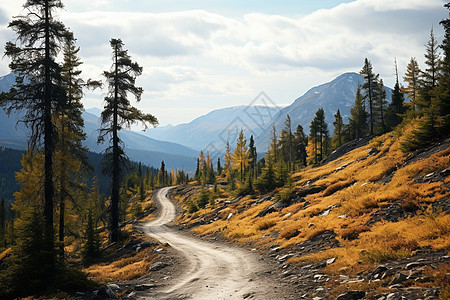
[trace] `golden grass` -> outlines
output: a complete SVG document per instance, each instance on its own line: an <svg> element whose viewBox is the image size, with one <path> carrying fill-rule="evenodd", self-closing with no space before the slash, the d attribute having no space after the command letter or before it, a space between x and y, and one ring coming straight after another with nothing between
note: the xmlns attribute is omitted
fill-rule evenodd
<svg viewBox="0 0 450 300"><path fill-rule="evenodd" d="M301 189L310 184L310 180L317 180L312 184L327 186L322 192L307 195L304 202L293 204L277 212L258 217L259 213L274 203L270 200L257 205L252 197L245 197L235 204L231 204L220 212L216 221L195 228L194 232L204 235L220 232L223 236L241 243L250 242L252 246L267 247L276 242L282 248L292 246L313 238L324 231L333 231L341 246L333 249L324 249L316 253L293 258L292 263L315 262L336 256L336 262L326 267L326 271L333 274L354 274L363 270L373 263L393 259L399 259L413 255L415 250L422 247L430 247L435 250L450 248L450 216L444 212L433 211L431 204L442 199L450 193L448 186L450 179L431 183L419 183L418 178L450 167L450 149L445 149L426 158L405 164L408 155L402 152L399 140L394 132L374 139L366 146L355 150L328 164L316 168L308 167L293 175L296 189ZM402 208L408 212L395 223L384 221L371 223L374 213L393 204ZM186 214L178 220L184 223L192 223L211 212L209 208L190 215ZM379 152L375 155L367 156L370 148L377 148ZM280 233L276 239L268 234L272 232ZM329 214L321 214L331 206ZM180 199L181 205L190 199ZM218 199L219 203L226 199ZM228 219L230 212L233 216Z"/></svg>
<svg viewBox="0 0 450 300"><path fill-rule="evenodd" d="M105 283L112 282L135 279L147 274L152 263L156 256L155 254L151 254L152 249L146 249L133 256L122 258L108 264L103 263L94 265L82 270L89 274L89 279L93 280L100 283Z"/></svg>

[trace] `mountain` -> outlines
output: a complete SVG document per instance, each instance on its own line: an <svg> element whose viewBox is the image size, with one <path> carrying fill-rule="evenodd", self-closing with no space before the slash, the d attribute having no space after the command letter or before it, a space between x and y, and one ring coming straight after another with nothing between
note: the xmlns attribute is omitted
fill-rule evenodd
<svg viewBox="0 0 450 300"><path fill-rule="evenodd" d="M262 119L269 120L273 118L280 109L275 107L267 106L236 106L212 111L195 119L190 122L174 126L170 125L155 129L143 134L156 139L179 143L188 147L198 150L210 150L210 152L217 150L221 152L225 152L225 146L227 139L230 143L230 145L234 144L240 129L244 129L248 137L252 134L256 136L261 134L265 126L261 126L259 121Z"/></svg>
<svg viewBox="0 0 450 300"><path fill-rule="evenodd" d="M179 169L184 168L185 171L194 172L196 165L196 158L199 152L176 143L164 141L159 141L136 132L128 130L122 130L119 134L123 141L125 146L125 151L131 160L140 161L145 164L156 167L160 166L162 160L164 160L168 169ZM27 145L27 128L21 123L17 121L21 118L21 113L13 113L8 117L2 108L0 110L0 146L21 150L26 149ZM83 117L85 121L85 130L87 137L83 144L94 152L100 153L106 148L106 144L97 145L98 130L100 122L99 118L100 110L94 108L84 112ZM14 82L14 75L10 74L0 78L0 91L7 91ZM153 128L148 130L154 130Z"/></svg>
<svg viewBox="0 0 450 300"><path fill-rule="evenodd" d="M299 123L302 127L308 135L310 124L317 110L322 107L325 112L325 117L331 135L334 129L333 125L334 119L334 115L339 109L344 122L348 122L350 115L350 110L354 103L355 98L358 85L363 84L364 80L360 74L351 72L342 74L330 82L314 87L309 90L302 96L294 100L292 104L279 111L272 120L270 125L256 139L256 146L258 150L267 148L269 144L272 127L274 123L278 135L285 126L284 123L288 114L291 119L292 129L294 132ZM384 86L386 93L386 99L390 102L392 91L390 88Z"/></svg>

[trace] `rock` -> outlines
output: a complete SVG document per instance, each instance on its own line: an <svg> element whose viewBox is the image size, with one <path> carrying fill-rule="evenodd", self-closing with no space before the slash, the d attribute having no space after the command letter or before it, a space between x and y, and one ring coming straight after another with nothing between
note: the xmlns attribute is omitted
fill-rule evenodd
<svg viewBox="0 0 450 300"><path fill-rule="evenodd" d="M277 212L276 207L275 209L275 204L274 204L270 206L266 209L260 212L257 216L259 217L263 217L267 215L268 214L275 212Z"/></svg>
<svg viewBox="0 0 450 300"><path fill-rule="evenodd" d="M390 283L391 285L394 284L394 285L397 284L401 283L407 280L407 276L405 274L401 273L397 273L397 275L396 273Z"/></svg>
<svg viewBox="0 0 450 300"><path fill-rule="evenodd" d="M119 291L122 289L116 284L107 284L107 286L115 292Z"/></svg>
<svg viewBox="0 0 450 300"><path fill-rule="evenodd" d="M386 296L386 300L396 300L400 298L397 293L391 293Z"/></svg>
<svg viewBox="0 0 450 300"><path fill-rule="evenodd" d="M106 285L101 285L98 290L94 291L93 295L93 299L96 300L102 300L113 299L117 299L117 297L111 288L110 288Z"/></svg>
<svg viewBox="0 0 450 300"><path fill-rule="evenodd" d="M379 265L379 267L378 265L372 273L373 276L377 274L380 274L385 272L389 269L387 267L383 265Z"/></svg>
<svg viewBox="0 0 450 300"><path fill-rule="evenodd" d="M364 298L366 294L364 291L357 290L355 291L348 291L347 293L339 295L336 299L337 300L353 300L362 299Z"/></svg>
<svg viewBox="0 0 450 300"><path fill-rule="evenodd" d="M278 258L279 263L280 262L284 262L290 258L293 257L293 254L289 253L289 254L284 255Z"/></svg>
<svg viewBox="0 0 450 300"><path fill-rule="evenodd" d="M157 287L156 286L155 284L142 284L140 285L136 285L135 287L136 291L142 291L147 290L153 288Z"/></svg>
<svg viewBox="0 0 450 300"><path fill-rule="evenodd" d="M422 266L424 264L422 264L418 262L411 262L413 263L409 263L406 265L406 269L408 269L408 270Z"/></svg>
<svg viewBox="0 0 450 300"><path fill-rule="evenodd" d="M388 287L391 289L398 289L403 288L403 285L401 284L395 284Z"/></svg>
<svg viewBox="0 0 450 300"><path fill-rule="evenodd" d="M336 261L336 257L334 257L326 260L326 264L329 265L335 262Z"/></svg>
<svg viewBox="0 0 450 300"><path fill-rule="evenodd" d="M169 266L169 264L162 262L155 262L157 263L153 263L150 267L150 271L157 271L162 269L168 266Z"/></svg>
<svg viewBox="0 0 450 300"><path fill-rule="evenodd" d="M134 291L130 293L127 295L127 298L132 298L138 294Z"/></svg>
<svg viewBox="0 0 450 300"><path fill-rule="evenodd" d="M342 219L347 217L347 214L344 214L337 217L340 219Z"/></svg>

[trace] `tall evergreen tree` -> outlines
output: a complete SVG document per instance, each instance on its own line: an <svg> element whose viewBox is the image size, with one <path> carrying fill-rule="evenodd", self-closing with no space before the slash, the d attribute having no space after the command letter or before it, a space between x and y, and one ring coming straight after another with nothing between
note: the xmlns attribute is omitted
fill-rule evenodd
<svg viewBox="0 0 450 300"><path fill-rule="evenodd" d="M257 153L254 141L253 135L251 135L249 143L249 161L251 177L252 175L253 179L256 179L257 177Z"/></svg>
<svg viewBox="0 0 450 300"><path fill-rule="evenodd" d="M363 98L360 86L358 86L355 98L355 103L350 112L351 113L350 130L353 134L352 135L354 139L361 138L365 136L367 132L367 118L368 116L366 110L364 109Z"/></svg>
<svg viewBox="0 0 450 300"><path fill-rule="evenodd" d="M166 170L164 161L162 161L161 164L160 168L158 172L158 185L161 187L163 187L167 185L166 174L167 171Z"/></svg>
<svg viewBox="0 0 450 300"><path fill-rule="evenodd" d="M316 164L322 161L325 155L327 154L329 145L328 146L329 133L327 125L325 119L325 113L323 108L319 108L315 115L314 119L312 121L310 126L310 130L311 138L313 141L315 160Z"/></svg>
<svg viewBox="0 0 450 300"><path fill-rule="evenodd" d="M397 62L395 60L395 68L396 82L392 93L390 105L389 103L386 116L386 121L388 125L388 128L392 129L396 126L401 123L404 114L406 110L404 103L404 98L403 94L400 89L398 74Z"/></svg>
<svg viewBox="0 0 450 300"><path fill-rule="evenodd" d="M121 145L121 140L118 133L124 126L129 128L133 124L139 122L146 128L150 125L156 126L158 123L157 119L153 115L144 113L131 105L129 99L129 94L133 95L139 102L144 89L135 85L136 77L142 74L142 68L137 63L132 61L127 51L123 49L123 42L119 39L111 39L110 44L113 50L113 63L110 71L105 71L103 74L109 86L108 94L105 98L105 106L101 116L102 124L98 141L103 142L105 138L109 139L110 146L105 151L105 165L112 178L111 195L111 227L110 238L111 242L117 242L120 234L119 223L119 193L121 177L123 173L123 167L126 160L125 154Z"/></svg>
<svg viewBox="0 0 450 300"><path fill-rule="evenodd" d="M365 91L364 99L367 99L368 103L368 108L369 118L369 131L372 136L374 133L374 127L375 123L374 116L374 104L376 97L376 93L379 75L374 75L371 62L366 58L362 69L360 73L364 78L365 81L362 87Z"/></svg>
<svg viewBox="0 0 450 300"><path fill-rule="evenodd" d="M238 171L241 184L242 182L243 184L245 177L245 173L249 164L249 152L246 143L246 139L244 136L243 130L241 129L234 152L232 154L231 158L232 164L232 168Z"/></svg>
<svg viewBox="0 0 450 300"><path fill-rule="evenodd" d="M294 156L294 160L299 162L305 166L307 165L307 153L306 149L308 142L308 138L305 134L302 125L298 124L296 130L294 133L293 146Z"/></svg>
<svg viewBox="0 0 450 300"><path fill-rule="evenodd" d="M59 243L61 256L64 256L65 214L66 200L75 201L74 191L83 187L78 184L77 177L83 172L89 170L86 153L88 149L82 145L82 141L85 140L84 125L84 121L82 115L83 109L83 105L81 101L84 87L94 89L101 86L101 82L89 80L86 83L81 77L81 71L79 67L82 63L78 55L79 49L75 45L75 40L72 38L67 38L64 47L64 59L61 71L62 80L62 84L66 92L65 103L56 111L55 122L59 137L56 145L55 180L56 191L59 201Z"/></svg>
<svg viewBox="0 0 450 300"><path fill-rule="evenodd" d="M16 17L8 26L15 31L17 38L12 42L8 42L5 47L5 55L11 59L10 68L12 73L16 74L16 82L7 94L2 95L0 103L9 115L13 111L24 111L24 116L22 120L26 126L32 130L28 144L31 149L43 148L45 158L44 165L44 202L43 213L45 222L44 235L46 242L43 246L48 255L46 260L41 263L48 263L49 267L54 266L54 234L53 221L54 199L53 164L56 137L55 128L52 117L55 109L59 108L64 101L65 93L61 83L61 67L56 61L62 42L71 35L62 23L54 19L53 14L58 9L62 9L63 5L60 0L30 0L25 2L24 7L25 15Z"/></svg>
<svg viewBox="0 0 450 300"><path fill-rule="evenodd" d="M377 117L376 128L377 133L384 133L387 131L386 120L386 111L387 107L386 94L384 87L383 81L381 78L378 82L376 89L376 96L374 108L375 116Z"/></svg>
<svg viewBox="0 0 450 300"><path fill-rule="evenodd" d="M417 99L419 95L420 81L420 76L421 72L417 61L415 58L411 58L409 63L408 63L406 72L403 78L407 85L407 86L401 89L402 93L406 93L408 98L410 101L409 105L414 113L417 109Z"/></svg>
<svg viewBox="0 0 450 300"><path fill-rule="evenodd" d="M338 109L336 114L334 115L335 119L335 120L333 123L334 127L333 144L334 148L336 148L340 147L343 143L343 134L344 126L341 114L340 115L340 110Z"/></svg>
<svg viewBox="0 0 450 300"><path fill-rule="evenodd" d="M431 29L430 34L430 40L426 43L425 63L426 67L425 70L420 73L420 88L419 90L420 96L417 100L418 109L420 110L429 108L431 105L431 99L433 96L433 89L437 86L438 82L439 72L440 56L438 50L438 44L436 39L434 35L433 29Z"/></svg>
<svg viewBox="0 0 450 300"><path fill-rule="evenodd" d="M288 165L288 172L292 172L292 163L293 157L292 159L293 147L293 141L292 143L293 137L291 125L291 119L289 115L286 116L285 125L285 131L287 136L286 141L286 150Z"/></svg>

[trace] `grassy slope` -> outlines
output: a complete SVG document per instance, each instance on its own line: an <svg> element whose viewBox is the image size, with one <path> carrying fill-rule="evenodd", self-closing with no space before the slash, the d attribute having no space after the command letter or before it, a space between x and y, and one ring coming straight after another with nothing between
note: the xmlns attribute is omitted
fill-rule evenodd
<svg viewBox="0 0 450 300"><path fill-rule="evenodd" d="M200 235L219 234L230 240L252 247L258 247L263 253L276 245L281 248L294 249L325 232L335 235L336 244L311 251L304 251L287 261L299 265L321 261L330 258L336 258L336 261L325 268L325 273L337 275L353 275L365 270L370 270L379 263L412 256L420 249L444 250L448 252L450 244L450 216L448 208L450 185L450 178L446 170L450 168L450 138L438 145L409 155L401 152L399 140L391 133L374 139L366 146L357 149L325 165L314 168L310 167L294 175L295 185L291 190L283 189L276 191L279 197L274 197L266 201L260 201L264 196L247 196L234 203L225 203L229 198L217 199L214 207L209 206L193 214L182 214L178 221L187 225L195 225L193 231ZM273 209L263 216L262 212L273 205L284 194L290 195L292 199L287 206ZM189 196L178 197L182 207L196 197L195 193ZM222 196L229 196L226 192L222 190Z"/></svg>

